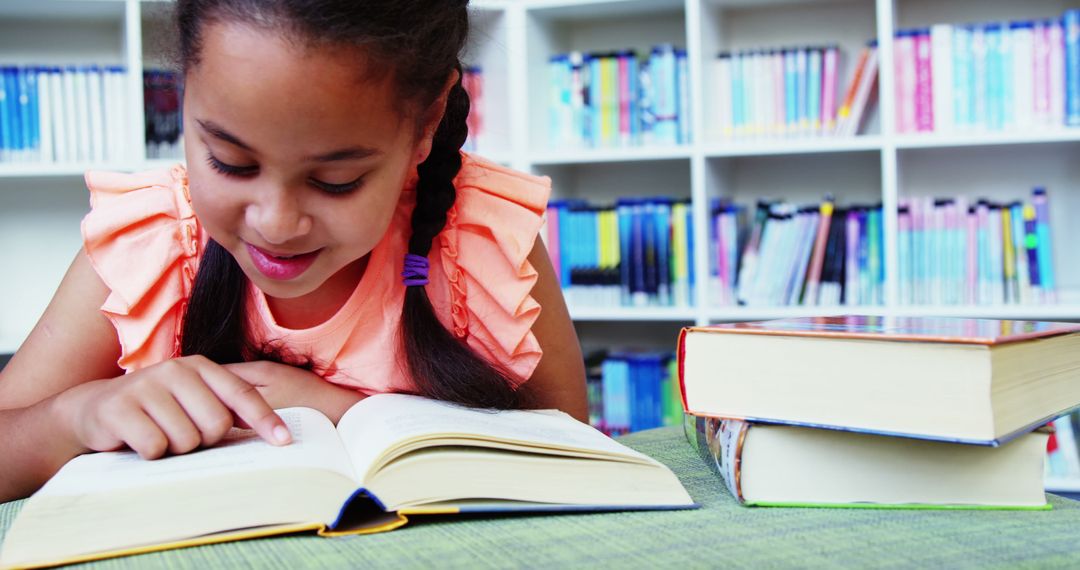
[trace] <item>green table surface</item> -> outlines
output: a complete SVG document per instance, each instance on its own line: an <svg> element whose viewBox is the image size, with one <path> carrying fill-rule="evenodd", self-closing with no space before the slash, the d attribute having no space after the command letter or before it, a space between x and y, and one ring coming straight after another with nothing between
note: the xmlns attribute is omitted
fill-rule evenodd
<svg viewBox="0 0 1080 570"><path fill-rule="evenodd" d="M740 507L684 439L680 429L672 427L636 433L619 440L671 466L701 509L686 511L521 516L417 517L400 530L375 535L326 538L309 535L295 535L196 547L100 561L85 565L103 568L292 568L433 567L499 568L518 567L674 567L833 568L1080 568L1080 503L1050 495L1052 511L945 511L846 509L773 509ZM21 500L0 505L0 533L5 533L22 504Z"/></svg>

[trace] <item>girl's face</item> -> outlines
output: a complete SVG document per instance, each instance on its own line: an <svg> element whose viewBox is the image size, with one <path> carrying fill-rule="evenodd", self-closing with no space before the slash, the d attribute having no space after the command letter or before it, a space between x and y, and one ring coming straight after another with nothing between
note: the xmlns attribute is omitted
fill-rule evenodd
<svg viewBox="0 0 1080 570"><path fill-rule="evenodd" d="M374 248L386 230L404 184L430 146L429 129L417 138L414 119L403 116L389 79L366 80L356 53L303 47L279 35L241 24L213 23L204 28L201 58L187 73L184 106L184 132L190 193L195 211L208 234L233 255L249 279L270 297L291 299L311 294L326 285L351 289L362 270L362 259Z"/></svg>

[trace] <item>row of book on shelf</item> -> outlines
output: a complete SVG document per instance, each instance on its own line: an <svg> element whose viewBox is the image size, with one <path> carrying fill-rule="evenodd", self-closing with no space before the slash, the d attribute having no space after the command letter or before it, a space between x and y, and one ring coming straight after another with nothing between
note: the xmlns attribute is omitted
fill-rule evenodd
<svg viewBox="0 0 1080 570"><path fill-rule="evenodd" d="M549 100L548 143L553 148L612 148L642 145L664 145L687 144L690 139L690 105L688 65L686 51L669 44L654 46L646 60L640 60L634 49L605 53L586 53L576 52L551 56L548 65L550 93Z"/></svg>
<svg viewBox="0 0 1080 570"><path fill-rule="evenodd" d="M542 234L569 304L587 306L690 306L694 295L695 281L693 255L692 210L688 201L659 197L619 200L614 206L598 207L579 200L555 200L548 205L546 225Z"/></svg>
<svg viewBox="0 0 1080 570"><path fill-rule="evenodd" d="M1057 293L1048 195L1044 187L1035 187L1028 202L1016 201L1003 204L981 199L971 205L965 197L942 199L923 198L901 201L898 213L898 248L900 299L901 304L1034 304L1055 302Z"/></svg>
<svg viewBox="0 0 1080 570"><path fill-rule="evenodd" d="M821 203L797 207L785 202L759 201L751 219L743 206L720 203L714 206L710 233L714 256L710 256L712 298L725 305L877 305L883 303L884 257L882 210L880 205L838 208L830 197ZM1036 304L1056 302L1056 290L1049 202L1045 188L1034 188L1029 202L1002 204L984 200L971 203L964 197L935 199L926 197L902 200L898 208L897 231L899 303L910 305Z"/></svg>
<svg viewBox="0 0 1080 570"><path fill-rule="evenodd" d="M1075 411L1080 405L1080 325L1069 323L904 317L818 317L685 328L680 336L676 363L687 438L737 501L750 506L798 507L1051 509L1044 491L1045 477L1074 478L1080 475L1076 435L1080 420Z"/></svg>
<svg viewBox="0 0 1080 570"><path fill-rule="evenodd" d="M709 257L713 298L723 305L781 306L798 305L874 305L883 303L884 272L882 207L877 205L837 208L830 197L819 204L798 206L782 201L759 200L751 216L742 206L719 202L714 205L710 231L714 254Z"/></svg>
<svg viewBox="0 0 1080 570"><path fill-rule="evenodd" d="M759 200L753 208L718 199L710 207L707 287L710 302L721 306L859 306L883 304L885 276L883 217L882 204L840 205L828 197L820 203L797 205L785 201ZM1048 192L1036 186L1027 202L1018 200L1003 204L984 199L916 197L899 200L897 215L898 303L906 305L1040 304L1058 301ZM612 206L596 206L580 200L555 200L549 205L546 225L542 233L569 304L573 306L608 307L691 306L695 292L693 219L689 202L666 198L622 199Z"/></svg>
<svg viewBox="0 0 1080 570"><path fill-rule="evenodd" d="M839 93L843 57L839 46L780 48L767 48L719 53L713 61L711 71L719 133L722 139L769 137L834 136L851 136L858 133L873 95L877 77L877 56L876 42L870 42L862 52L854 69L847 89Z"/></svg>
<svg viewBox="0 0 1080 570"><path fill-rule="evenodd" d="M601 351L589 355L586 359L589 424L611 436L658 427L681 424L683 416L683 409L678 390L678 380L674 355L669 352L625 351Z"/></svg>
<svg viewBox="0 0 1080 570"><path fill-rule="evenodd" d="M126 69L118 66L71 65L67 66L3 66L0 84L0 162L62 162L119 160L130 155L128 131Z"/></svg>
<svg viewBox="0 0 1080 570"><path fill-rule="evenodd" d="M1054 126L1080 126L1080 10L1073 9L1056 19L961 25L938 24L928 28L897 31L894 41L896 131L901 133L985 130L995 131Z"/></svg>

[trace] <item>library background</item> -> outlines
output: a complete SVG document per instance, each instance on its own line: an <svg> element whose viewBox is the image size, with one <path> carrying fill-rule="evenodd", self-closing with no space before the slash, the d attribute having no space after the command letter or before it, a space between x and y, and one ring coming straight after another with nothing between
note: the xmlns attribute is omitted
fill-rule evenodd
<svg viewBox="0 0 1080 570"><path fill-rule="evenodd" d="M474 0L465 82L474 103L466 149L513 168L551 177L554 191L543 236L563 286L588 363L592 423L613 434L682 422L673 373L674 340L683 325L846 313L1080 321L1080 264L1072 244L1080 243L1080 229L1068 220L1080 210L1080 0ZM0 0L0 244L6 272L0 283L0 355L14 352L40 316L80 244L79 223L89 208L82 176L87 169L134 170L169 167L182 158L179 96L183 86L169 69L169 2L130 0ZM1063 418L1047 458L1047 490L1080 493L1080 462L1071 418Z"/></svg>

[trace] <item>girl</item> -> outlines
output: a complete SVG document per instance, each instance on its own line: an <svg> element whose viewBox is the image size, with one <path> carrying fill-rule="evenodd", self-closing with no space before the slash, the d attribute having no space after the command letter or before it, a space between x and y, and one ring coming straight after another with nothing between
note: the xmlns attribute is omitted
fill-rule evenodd
<svg viewBox="0 0 1080 570"><path fill-rule="evenodd" d="M550 181L511 171L461 153L469 105L457 60L467 35L467 2L440 0L180 0L177 4L180 64L185 77L184 128L187 168L131 175L88 173L92 209L83 222L84 245L37 325L0 377L0 457L19 458L0 471L0 501L29 495L69 459L81 453L130 447L147 459L216 443L233 425L248 426L272 444L288 444L291 436L273 409L291 406L317 407L334 421L366 394L403 391L480 407L554 407L586 419L583 360L545 249L537 239Z"/></svg>

